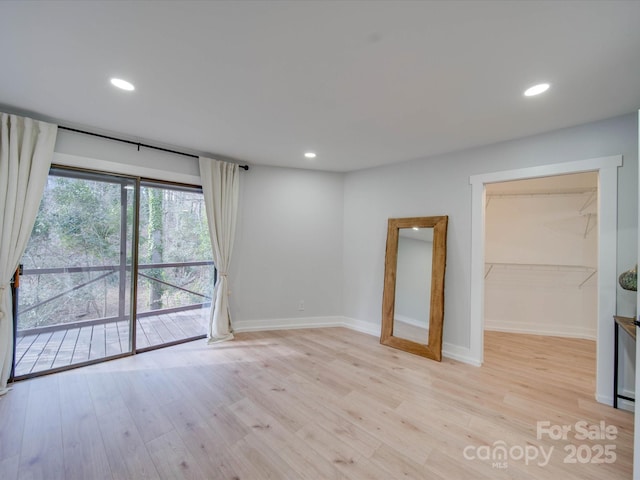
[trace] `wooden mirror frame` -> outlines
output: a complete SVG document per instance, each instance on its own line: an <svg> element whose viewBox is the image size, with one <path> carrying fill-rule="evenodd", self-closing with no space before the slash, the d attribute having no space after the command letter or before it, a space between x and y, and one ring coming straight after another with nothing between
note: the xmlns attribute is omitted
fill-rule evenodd
<svg viewBox="0 0 640 480"><path fill-rule="evenodd" d="M446 262L446 244L448 216L433 216L431 217L389 218L388 222L382 314L382 325L380 343L389 346L441 362L443 322L444 312L444 282ZM428 344L424 344L393 336L398 248L399 234L400 228L433 228L433 250Z"/></svg>

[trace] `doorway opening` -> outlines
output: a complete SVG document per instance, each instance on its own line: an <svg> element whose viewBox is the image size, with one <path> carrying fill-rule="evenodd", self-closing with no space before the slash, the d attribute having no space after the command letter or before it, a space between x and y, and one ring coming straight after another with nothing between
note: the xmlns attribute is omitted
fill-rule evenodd
<svg viewBox="0 0 640 480"><path fill-rule="evenodd" d="M482 365L484 356L484 298L485 252L485 217L486 187L493 183L587 172L598 172L597 225L598 249L597 280L597 307L598 311L596 333L597 342L596 361L596 381L595 392L596 400L609 405L613 404L613 336L612 319L616 312L617 262L617 191L618 185L617 170L622 164L622 155L604 157L475 175L470 177L472 188L472 208L470 316L469 357L474 364Z"/></svg>
<svg viewBox="0 0 640 480"><path fill-rule="evenodd" d="M545 387L570 401L578 395L589 396L595 388L598 306L597 290L598 270L598 172L581 173L486 184L485 221L484 333L486 360L492 364L503 364L540 389Z"/></svg>

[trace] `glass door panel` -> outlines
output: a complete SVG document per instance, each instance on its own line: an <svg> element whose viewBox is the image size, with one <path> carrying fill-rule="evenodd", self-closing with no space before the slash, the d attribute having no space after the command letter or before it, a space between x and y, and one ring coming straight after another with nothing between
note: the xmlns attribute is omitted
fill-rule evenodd
<svg viewBox="0 0 640 480"><path fill-rule="evenodd" d="M131 271L134 233L135 199L135 179L61 169L52 169L50 173L33 231L22 261L24 268L18 289L15 364L14 377L19 377L84 363L132 352L131 325L132 288Z"/></svg>
<svg viewBox="0 0 640 480"><path fill-rule="evenodd" d="M138 256L136 349L143 350L205 336L209 314L212 290L215 276L203 197L200 188L184 187L155 182L142 182L140 193L140 208Z"/></svg>

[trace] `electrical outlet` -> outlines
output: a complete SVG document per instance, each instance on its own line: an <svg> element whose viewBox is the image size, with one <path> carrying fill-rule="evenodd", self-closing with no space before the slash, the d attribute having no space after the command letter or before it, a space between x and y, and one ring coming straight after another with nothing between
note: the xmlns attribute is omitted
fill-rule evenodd
<svg viewBox="0 0 640 480"><path fill-rule="evenodd" d="M304 300L300 300L298 306L298 310L300 311L304 311L305 309L305 304Z"/></svg>

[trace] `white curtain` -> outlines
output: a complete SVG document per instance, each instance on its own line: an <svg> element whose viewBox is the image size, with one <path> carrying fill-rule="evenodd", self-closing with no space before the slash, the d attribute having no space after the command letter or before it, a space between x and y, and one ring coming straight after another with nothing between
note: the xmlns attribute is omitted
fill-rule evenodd
<svg viewBox="0 0 640 480"><path fill-rule="evenodd" d="M10 281L17 268L31 234L50 168L57 134L57 126L36 120L0 113L0 351L0 396L7 392L7 381L11 370L13 354L13 317Z"/></svg>
<svg viewBox="0 0 640 480"><path fill-rule="evenodd" d="M217 271L217 280L214 288L209 322L208 343L214 343L233 339L229 306L228 273L235 233L238 206L239 186L239 168L236 164L200 157L199 161L203 192L213 253L213 258Z"/></svg>

